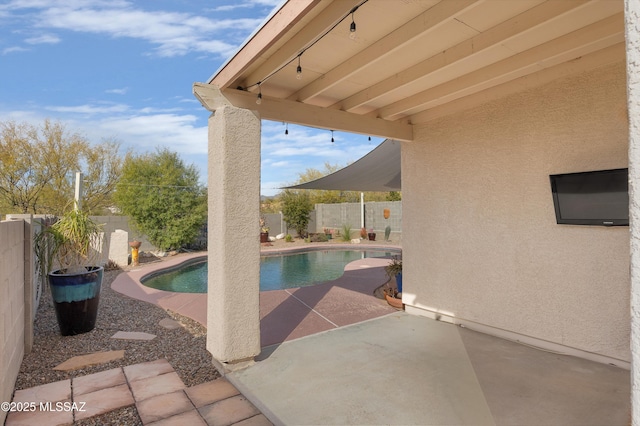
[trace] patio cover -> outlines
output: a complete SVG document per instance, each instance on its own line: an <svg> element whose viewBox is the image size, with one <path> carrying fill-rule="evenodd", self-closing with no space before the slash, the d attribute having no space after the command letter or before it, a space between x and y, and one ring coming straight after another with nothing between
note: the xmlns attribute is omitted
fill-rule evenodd
<svg viewBox="0 0 640 426"><path fill-rule="evenodd" d="M288 186L284 189L316 189L366 192L367 191L401 191L401 161L400 157L401 151L400 142L392 139L387 139L366 155L355 162L333 173L315 180L292 186Z"/></svg>

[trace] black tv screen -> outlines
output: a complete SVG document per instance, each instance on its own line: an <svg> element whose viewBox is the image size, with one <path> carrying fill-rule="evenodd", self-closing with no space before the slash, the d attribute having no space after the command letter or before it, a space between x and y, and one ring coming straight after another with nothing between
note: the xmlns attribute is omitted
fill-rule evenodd
<svg viewBox="0 0 640 426"><path fill-rule="evenodd" d="M629 224L628 169L619 169L550 175L551 186L555 209L557 224L620 226Z"/></svg>

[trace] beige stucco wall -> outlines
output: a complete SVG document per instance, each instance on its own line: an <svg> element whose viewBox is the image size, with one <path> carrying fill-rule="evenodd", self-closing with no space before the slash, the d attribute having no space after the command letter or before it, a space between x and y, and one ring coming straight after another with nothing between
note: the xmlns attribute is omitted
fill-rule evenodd
<svg viewBox="0 0 640 426"><path fill-rule="evenodd" d="M629 153L631 244L631 304L632 326L631 337L632 359L631 377L632 393L632 425L640 425L640 259L640 118L640 28L637 24L640 20L640 2L633 0L625 0L625 16L626 26L625 31L627 62L627 93L630 124L629 129Z"/></svg>
<svg viewBox="0 0 640 426"><path fill-rule="evenodd" d="M629 337L629 228L556 225L549 174L627 167L628 129L626 110L625 63L620 63L529 90L416 128L416 141L402 145L403 179L403 214L404 302L410 305L491 327L626 361L630 360Z"/></svg>
<svg viewBox="0 0 640 426"><path fill-rule="evenodd" d="M253 111L227 106L216 109L209 119L208 231L208 265L207 349L213 356L219 367L230 367L221 363L236 364L240 361L252 360L260 351L259 283L260 279L259 207L260 197L260 142L261 124L260 119Z"/></svg>
<svg viewBox="0 0 640 426"><path fill-rule="evenodd" d="M11 400L15 383L25 351L25 331L24 246L24 240L25 226L22 220L0 222L0 402L7 402ZM3 424L7 413L0 409L0 424Z"/></svg>

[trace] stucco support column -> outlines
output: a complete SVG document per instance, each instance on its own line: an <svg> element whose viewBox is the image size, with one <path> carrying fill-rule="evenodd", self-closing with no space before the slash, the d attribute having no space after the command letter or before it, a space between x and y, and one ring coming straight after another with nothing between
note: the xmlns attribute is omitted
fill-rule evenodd
<svg viewBox="0 0 640 426"><path fill-rule="evenodd" d="M259 306L260 245L259 238L260 162L260 119L254 112L223 104L215 110L209 120L208 177L208 287L207 348L216 360L222 363L232 364L253 359L260 351Z"/></svg>
<svg viewBox="0 0 640 426"><path fill-rule="evenodd" d="M627 85L629 128L629 151L630 209L631 294L630 300L631 306L631 373L632 425L640 425L640 23L640 0L625 0L625 17L627 72Z"/></svg>

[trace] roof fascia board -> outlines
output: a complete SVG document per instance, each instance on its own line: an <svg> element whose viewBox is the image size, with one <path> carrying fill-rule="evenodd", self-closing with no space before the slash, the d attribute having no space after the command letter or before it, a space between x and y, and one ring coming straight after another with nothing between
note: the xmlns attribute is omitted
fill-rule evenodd
<svg viewBox="0 0 640 426"><path fill-rule="evenodd" d="M289 40L254 70L246 78L247 83L253 83L261 80L270 73L289 61L298 56L311 45L323 34L331 28L344 17L346 13L362 2L362 0L341 0L332 2Z"/></svg>
<svg viewBox="0 0 640 426"><path fill-rule="evenodd" d="M234 82L242 72L256 60L270 47L311 10L323 0L296 0L285 2L272 13L264 22L243 44L234 55L209 78L208 83L216 85L221 88L226 87Z"/></svg>

